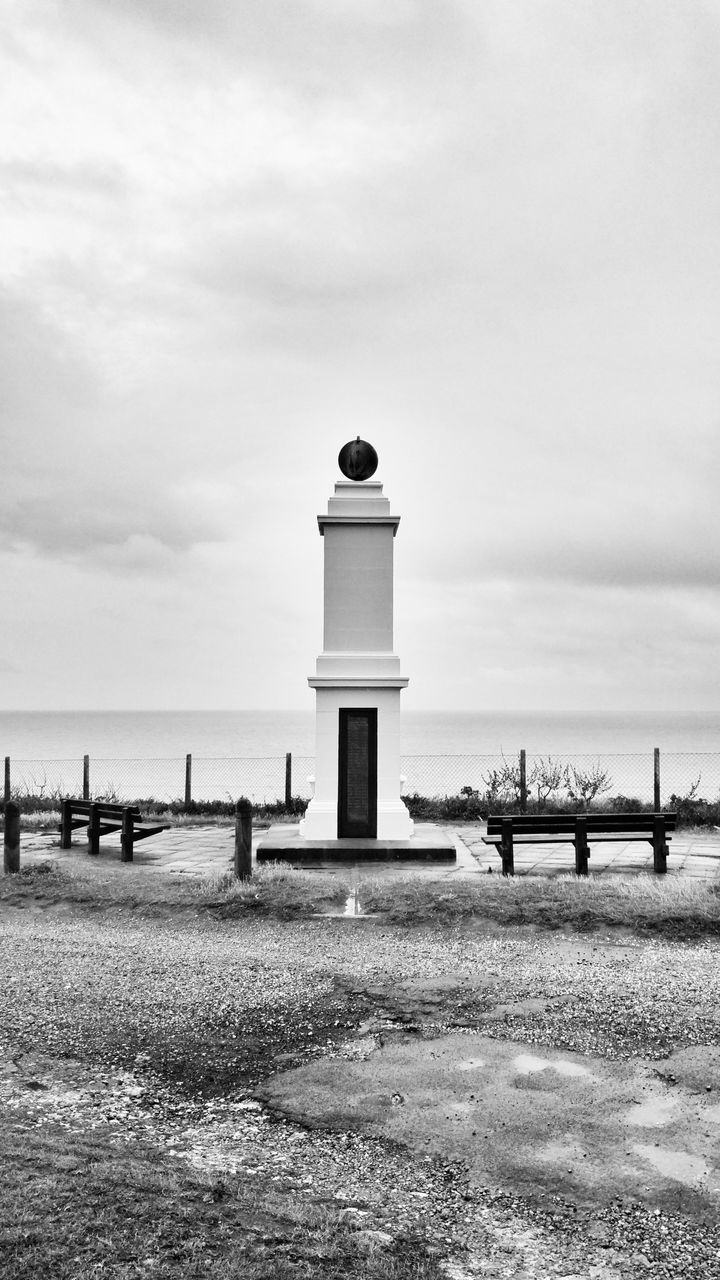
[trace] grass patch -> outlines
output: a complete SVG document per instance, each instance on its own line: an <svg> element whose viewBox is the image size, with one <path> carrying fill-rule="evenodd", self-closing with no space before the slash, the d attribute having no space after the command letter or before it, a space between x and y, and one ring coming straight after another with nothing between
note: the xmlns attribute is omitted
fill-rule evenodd
<svg viewBox="0 0 720 1280"><path fill-rule="evenodd" d="M356 882L362 911L400 926L453 925L483 920L506 926L529 925L551 930L567 927L585 931L614 926L676 939L720 935L720 882L671 876L640 875L579 878L571 874L550 878L485 876L469 879L431 878L424 874L361 875ZM257 867L248 881L236 880L231 871L212 877L188 877L152 871L135 864L74 858L26 865L15 875L0 876L0 902L21 906L72 903L90 910L120 909L143 915L167 915L179 910L206 912L222 920L252 916L289 920L339 908L346 900L351 886L347 876L271 863Z"/></svg>
<svg viewBox="0 0 720 1280"><path fill-rule="evenodd" d="M471 881L428 880L423 876L407 876L390 881L382 878L362 880L358 889L363 911L380 914L393 923L415 926L425 924L451 925L482 918L502 925L533 925L551 930L566 926L585 931L609 926L624 927L638 933L652 933L677 938L720 933L720 884L672 877L614 876L596 880L567 875L554 878L527 877L517 878L488 877Z"/></svg>
<svg viewBox="0 0 720 1280"><path fill-rule="evenodd" d="M320 910L345 903L349 890L347 878L343 876L293 868L282 864L269 863L258 867L248 881L239 881L229 872L215 881L216 900L206 904L213 907L218 915L225 918L250 914L286 919L313 914Z"/></svg>
<svg viewBox="0 0 720 1280"><path fill-rule="evenodd" d="M180 909L207 911L223 919L250 915L287 919L310 916L316 912L345 902L349 891L345 877L270 864L258 867L248 881L238 881L230 871L211 877L182 876L148 870L141 865L121 863L116 859L67 858L26 864L16 874L0 876L0 901L19 906L38 904L68 903L92 909L124 909L140 914L164 914Z"/></svg>
<svg viewBox="0 0 720 1280"><path fill-rule="evenodd" d="M106 860L66 858L22 865L18 873L0 876L0 903L26 907L35 902L44 906L56 903L69 903L96 910L119 908L150 914L171 908L191 908L198 905L203 892L208 893L207 881L148 871L141 866Z"/></svg>
<svg viewBox="0 0 720 1280"><path fill-rule="evenodd" d="M390 1247L368 1254L359 1249L352 1228L340 1219L338 1209L282 1189L268 1177L200 1176L146 1144L111 1144L107 1138L23 1125L16 1120L0 1131L0 1165L6 1171L0 1232L0 1272L5 1280L25 1280L29 1276L71 1280L100 1276L121 1280L151 1276L172 1280L210 1275L216 1280L292 1280L307 1277L383 1280L440 1280L443 1274L422 1241L396 1239Z"/></svg>

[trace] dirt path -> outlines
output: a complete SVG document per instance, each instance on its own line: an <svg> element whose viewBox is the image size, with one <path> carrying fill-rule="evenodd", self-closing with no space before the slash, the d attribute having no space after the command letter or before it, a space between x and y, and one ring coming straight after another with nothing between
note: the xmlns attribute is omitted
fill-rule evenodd
<svg viewBox="0 0 720 1280"><path fill-rule="evenodd" d="M29 1132L52 1126L71 1135L101 1135L117 1150L148 1143L159 1159L231 1184L296 1204L299 1196L352 1225L358 1248L401 1249L412 1239L450 1280L473 1275L614 1278L633 1274L720 1276L720 1049L720 972L717 943L694 945L549 935L536 931L399 929L364 920L234 921L132 919L121 912L102 916L8 910L2 919L5 965L0 993L0 1023L4 1036L0 1091L4 1115Z"/></svg>

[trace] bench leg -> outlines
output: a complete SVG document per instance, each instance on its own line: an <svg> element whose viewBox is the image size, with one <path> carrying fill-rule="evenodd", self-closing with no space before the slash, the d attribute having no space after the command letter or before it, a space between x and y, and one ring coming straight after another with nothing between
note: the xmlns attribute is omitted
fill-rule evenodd
<svg viewBox="0 0 720 1280"><path fill-rule="evenodd" d="M134 824L133 816L129 809L124 809L122 819L121 844L121 862L133 862Z"/></svg>
<svg viewBox="0 0 720 1280"><path fill-rule="evenodd" d="M589 852L587 836L587 821L583 818L578 818L576 823L575 838L574 842L575 848L575 865L576 875L581 876L588 876L588 864Z"/></svg>
<svg viewBox="0 0 720 1280"><path fill-rule="evenodd" d="M658 874L665 874L667 871L667 862L668 848L665 837L665 818L662 815L653 817L653 839L654 871Z"/></svg>
<svg viewBox="0 0 720 1280"><path fill-rule="evenodd" d="M71 847L72 831L72 821L71 804L69 800L63 800L61 803L60 845L61 849L67 849Z"/></svg>
<svg viewBox="0 0 720 1280"><path fill-rule="evenodd" d="M100 851L100 816L96 805L92 804L90 808L88 827L88 853L93 856L98 856Z"/></svg>
<svg viewBox="0 0 720 1280"><path fill-rule="evenodd" d="M501 836L500 853L502 861L502 874L505 876L514 876L514 858L512 824L512 819L502 819L501 826Z"/></svg>

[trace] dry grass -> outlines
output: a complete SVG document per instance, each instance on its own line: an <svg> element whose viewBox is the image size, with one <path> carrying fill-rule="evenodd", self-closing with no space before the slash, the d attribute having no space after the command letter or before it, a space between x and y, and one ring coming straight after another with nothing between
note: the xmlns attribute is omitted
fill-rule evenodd
<svg viewBox="0 0 720 1280"><path fill-rule="evenodd" d="M148 870L140 864L121 863L118 859L63 858L28 864L16 874L0 876L0 900L16 905L30 904L33 900L46 904L61 902L74 903L89 909L120 908L143 914L165 913L185 909L208 911L225 918L247 914L285 918L310 915L344 901L349 893L345 877L300 870L273 864L257 868L249 881L238 881L231 872L209 877L187 876Z"/></svg>
<svg viewBox="0 0 720 1280"><path fill-rule="evenodd" d="M17 874L0 876L0 901L15 905L30 905L34 900L43 905L60 902L71 903L91 909L123 908L136 912L147 912L196 907L203 883L199 879L149 872L140 865L121 863L118 859L108 860L66 858L26 864Z"/></svg>
<svg viewBox="0 0 720 1280"><path fill-rule="evenodd" d="M0 1272L5 1280L27 1279L78 1280L99 1276L122 1280L151 1276L171 1280L212 1275L213 1280L294 1280L304 1277L386 1280L440 1280L442 1273L422 1242L397 1239L389 1249L363 1252L350 1225L340 1219L338 1209L289 1193L268 1177L211 1177L193 1173L147 1144L113 1144L107 1136L68 1134L59 1129L27 1127L19 1116L0 1131L0 1164L4 1170L3 1211L0 1227Z"/></svg>
<svg viewBox="0 0 720 1280"><path fill-rule="evenodd" d="M400 926L449 925L485 919L502 925L531 925L551 929L570 927L585 931L612 926L675 938L720 934L720 882L669 875L664 877L642 874L579 878L572 874L556 877L524 877L478 876L471 881L423 874L360 875L355 880L362 910ZM68 859L27 865L16 875L0 876L0 902L19 905L71 902L90 910L124 909L141 914L170 914L179 910L208 912L223 919L250 915L289 919L306 917L341 906L349 895L349 876L271 864L257 868L248 881L237 881L230 872L214 877L184 877L109 860Z"/></svg>
<svg viewBox="0 0 720 1280"><path fill-rule="evenodd" d="M481 918L505 925L534 925L552 929L568 926L583 930L614 926L675 937L720 933L720 883L672 876L636 875L584 879L575 876L506 878L485 876L476 880L451 881L408 876L390 882L379 878L360 882L360 897L364 911L382 914L391 922L415 925L426 923L455 923Z"/></svg>
<svg viewBox="0 0 720 1280"><path fill-rule="evenodd" d="M297 869L279 864L271 863L257 868L249 880L240 882L229 872L213 881L209 893L215 893L214 901L205 900L207 906L212 905L220 916L227 917L251 913L282 918L308 915L345 901L349 891L347 877L340 875Z"/></svg>

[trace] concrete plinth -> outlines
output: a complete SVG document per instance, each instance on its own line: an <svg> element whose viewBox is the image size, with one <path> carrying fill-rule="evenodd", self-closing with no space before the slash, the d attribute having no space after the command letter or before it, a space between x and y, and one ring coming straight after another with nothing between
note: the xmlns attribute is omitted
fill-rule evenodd
<svg viewBox="0 0 720 1280"><path fill-rule="evenodd" d="M301 835L298 827L278 824L270 828L257 847L257 863L280 861L298 867L325 862L340 862L350 864L362 862L395 862L456 863L457 856L454 842L445 832L429 825L422 826L408 839L307 839Z"/></svg>

